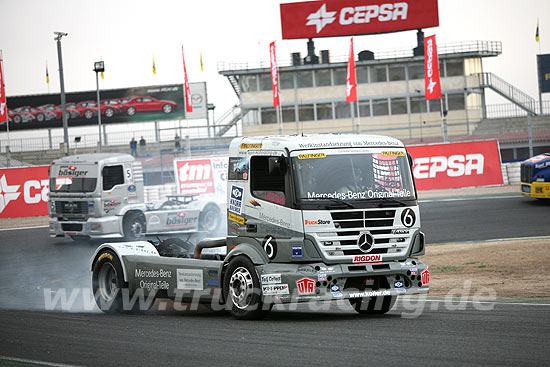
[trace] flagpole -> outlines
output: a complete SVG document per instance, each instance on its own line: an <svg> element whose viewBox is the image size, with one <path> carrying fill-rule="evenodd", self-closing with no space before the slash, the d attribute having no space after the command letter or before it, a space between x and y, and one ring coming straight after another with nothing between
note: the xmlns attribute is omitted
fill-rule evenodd
<svg viewBox="0 0 550 367"><path fill-rule="evenodd" d="M6 100L6 105L5 109L6 113L6 119L7 139L8 143L6 149L6 153L7 167L10 167L10 160L11 156L10 151L10 144L9 123L9 119L7 105L7 97ZM2 84L0 87L5 86L4 79L5 81L5 71L3 61L3 53L1 49L0 52L0 59L1 67L0 67L2 75L0 75L1 78L0 81ZM4 95L5 93L5 87L4 89Z"/></svg>

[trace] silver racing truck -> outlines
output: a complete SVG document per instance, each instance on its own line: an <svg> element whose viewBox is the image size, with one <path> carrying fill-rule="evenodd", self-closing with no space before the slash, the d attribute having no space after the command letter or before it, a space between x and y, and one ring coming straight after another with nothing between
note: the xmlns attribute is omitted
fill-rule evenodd
<svg viewBox="0 0 550 367"><path fill-rule="evenodd" d="M417 257L424 254L425 240L420 228L420 217L411 159L401 141L388 137L378 136L329 134L236 138L230 143L228 171L227 210L228 232L226 237L204 239L193 247L183 241L104 243L96 251L91 261L93 288L98 306L107 313L134 310L136 298L168 298L180 302L198 302L225 307L235 318L261 318L276 303L311 302L347 299L358 313L386 313L393 305L398 295L429 293L429 269Z"/></svg>

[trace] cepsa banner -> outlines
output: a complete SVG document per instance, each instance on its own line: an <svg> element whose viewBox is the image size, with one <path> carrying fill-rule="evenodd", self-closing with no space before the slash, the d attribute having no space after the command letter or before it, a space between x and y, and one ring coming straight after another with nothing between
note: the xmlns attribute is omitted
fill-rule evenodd
<svg viewBox="0 0 550 367"><path fill-rule="evenodd" d="M416 184L417 190L425 190L480 186L503 184L501 165L498 143L496 140L486 141L440 144L406 147L414 159L413 172Z"/></svg>
<svg viewBox="0 0 550 367"><path fill-rule="evenodd" d="M49 181L49 166L39 166L37 167L14 168L0 169L0 219L7 218L11 218L37 216L48 215Z"/></svg>
<svg viewBox="0 0 550 367"><path fill-rule="evenodd" d="M316 1L280 4L282 39L292 39L326 37L391 32L434 27L439 26L437 0L403 0L399 1L383 0L328 0L324 1Z"/></svg>
<svg viewBox="0 0 550 367"><path fill-rule="evenodd" d="M184 159L174 159L174 167L178 194L183 195L200 195L200 200L212 200L219 204L226 204L227 183L228 161L228 157L214 157L212 158Z"/></svg>

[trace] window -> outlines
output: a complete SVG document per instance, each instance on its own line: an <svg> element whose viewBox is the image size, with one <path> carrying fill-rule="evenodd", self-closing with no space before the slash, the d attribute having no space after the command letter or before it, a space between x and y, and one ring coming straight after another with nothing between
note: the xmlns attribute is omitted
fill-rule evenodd
<svg viewBox="0 0 550 367"><path fill-rule="evenodd" d="M426 101L424 96L420 97L411 97L410 101L411 105L411 113L423 113L427 112L427 108Z"/></svg>
<svg viewBox="0 0 550 367"><path fill-rule="evenodd" d="M283 89L293 89L294 87L294 73L290 72L281 72L280 74L279 72L280 82L280 88Z"/></svg>
<svg viewBox="0 0 550 367"><path fill-rule="evenodd" d="M424 64L422 63L414 63L409 65L408 66L408 75L410 80L417 79L423 79L424 77Z"/></svg>
<svg viewBox="0 0 550 367"><path fill-rule="evenodd" d="M329 69L325 69L323 70L319 70L315 71L315 82L317 87L324 86L330 86L331 84L331 76L330 71Z"/></svg>
<svg viewBox="0 0 550 367"><path fill-rule="evenodd" d="M451 76L461 76L464 74L463 69L463 62L462 58L457 60L447 60L446 63L446 76L450 77ZM442 75L442 71L440 68L440 72Z"/></svg>
<svg viewBox="0 0 550 367"><path fill-rule="evenodd" d="M333 118L332 113L332 104L330 103L318 103L320 104L316 104L317 114L317 120L328 120Z"/></svg>
<svg viewBox="0 0 550 367"><path fill-rule="evenodd" d="M299 121L313 121L314 119L314 109L313 104L310 104L306 105L299 105L298 108Z"/></svg>
<svg viewBox="0 0 550 367"><path fill-rule="evenodd" d="M368 83L368 67L366 66L359 66L356 68L357 78L357 82L360 83Z"/></svg>
<svg viewBox="0 0 550 367"><path fill-rule="evenodd" d="M433 99L429 100L429 106L430 112L440 112L441 110L441 104L440 99ZM444 106L444 102L443 100L443 104Z"/></svg>
<svg viewBox="0 0 550 367"><path fill-rule="evenodd" d="M255 75L243 75L240 79L240 86L242 91L245 92L252 92L257 91L257 76Z"/></svg>
<svg viewBox="0 0 550 367"><path fill-rule="evenodd" d="M334 85L344 85L346 84L347 72L347 68L336 68L338 69L333 69L333 73Z"/></svg>
<svg viewBox="0 0 550 367"><path fill-rule="evenodd" d="M391 114L394 115L403 114L407 114L407 103L406 98L392 98L391 101Z"/></svg>
<svg viewBox="0 0 550 367"><path fill-rule="evenodd" d="M277 161L280 161L280 157L274 156L252 156L250 162L250 185L253 196L276 204L285 205L286 203L285 190L285 180L284 171L277 169L270 173L269 166L271 160L271 166L275 165Z"/></svg>
<svg viewBox="0 0 550 367"><path fill-rule="evenodd" d="M389 79L390 81L394 81L405 80L405 67L401 65L396 65L398 66L389 66Z"/></svg>
<svg viewBox="0 0 550 367"><path fill-rule="evenodd" d="M282 118L283 122L293 122L296 120L295 113L295 106L284 106L286 107L282 107Z"/></svg>
<svg viewBox="0 0 550 367"><path fill-rule="evenodd" d="M361 101L363 102L359 102L359 111L360 117L370 117L370 101Z"/></svg>
<svg viewBox="0 0 550 367"><path fill-rule="evenodd" d="M265 91L272 90L272 83L271 74L260 74L259 77L260 89L261 91Z"/></svg>
<svg viewBox="0 0 550 367"><path fill-rule="evenodd" d="M114 166L105 166L102 171L103 181L103 190L106 191L110 190L117 185L124 184L124 180L123 167L122 165L118 165Z"/></svg>
<svg viewBox="0 0 550 367"><path fill-rule="evenodd" d="M371 82L387 82L386 67L387 66L383 65L381 66L375 66L371 67Z"/></svg>
<svg viewBox="0 0 550 367"><path fill-rule="evenodd" d="M277 119L276 112L274 108L262 108L261 113L261 118L262 124L266 124L277 123Z"/></svg>
<svg viewBox="0 0 550 367"><path fill-rule="evenodd" d="M340 119L351 118L351 104L344 102L339 102L335 103L335 114L336 119Z"/></svg>
<svg viewBox="0 0 550 367"><path fill-rule="evenodd" d="M388 115L389 113L388 104L388 100L386 99L374 99L376 100L372 100L373 108L373 116L379 116Z"/></svg>
<svg viewBox="0 0 550 367"><path fill-rule="evenodd" d="M298 88L304 88L313 87L313 76L312 71L301 71L297 73L297 80Z"/></svg>
<svg viewBox="0 0 550 367"><path fill-rule="evenodd" d="M449 94L447 97L448 109L451 110L464 110L465 108L464 99L464 95L462 94Z"/></svg>

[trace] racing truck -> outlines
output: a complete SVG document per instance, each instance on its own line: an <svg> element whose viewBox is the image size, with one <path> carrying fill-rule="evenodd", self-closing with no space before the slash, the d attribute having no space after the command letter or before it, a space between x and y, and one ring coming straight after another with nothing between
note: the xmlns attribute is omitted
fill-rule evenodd
<svg viewBox="0 0 550 367"><path fill-rule="evenodd" d="M143 168L140 161L127 154L94 153L64 157L54 161L49 168L50 183L49 206L49 231L51 237L63 237L68 236L74 239L92 239L123 238L129 241L139 240L146 235L197 233L202 232L210 233L218 228L222 218L220 208L215 202L197 200L197 196L177 195L169 195L165 201L144 202Z"/></svg>
<svg viewBox="0 0 550 367"><path fill-rule="evenodd" d="M421 230L416 188L412 173L412 159L401 141L385 136L327 134L236 138L230 144L229 153L227 199L227 237L203 239L192 248L174 243L143 241L101 244L91 258L92 286L98 307L107 313L124 312L147 309L152 304L131 301L172 299L175 305L190 302L205 303L225 309L237 319L256 319L265 316L274 304L347 300L360 314L383 314L391 309L398 295L425 294L429 292L429 269L418 257L425 253L425 237Z"/></svg>
<svg viewBox="0 0 550 367"><path fill-rule="evenodd" d="M541 199L550 199L550 153L544 153L528 159L522 162L520 168L521 189L521 193L523 196Z"/></svg>

